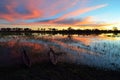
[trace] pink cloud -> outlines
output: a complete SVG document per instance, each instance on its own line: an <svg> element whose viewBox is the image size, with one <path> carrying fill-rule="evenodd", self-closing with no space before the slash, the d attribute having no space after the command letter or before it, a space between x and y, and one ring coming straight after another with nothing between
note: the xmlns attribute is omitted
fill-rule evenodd
<svg viewBox="0 0 120 80"><path fill-rule="evenodd" d="M77 4L77 2L80 0L63 0L65 1L58 0L60 1L52 0L13 0L10 2L9 0L6 0L2 2L5 3L4 5L0 6L0 19L4 19L6 20L13 21L17 19L21 19L26 20L32 18L30 19L37 18L48 18L52 16L56 15L72 7Z"/></svg>
<svg viewBox="0 0 120 80"><path fill-rule="evenodd" d="M52 23L63 20L67 18L76 16L89 12L97 9L102 8L107 6L107 4L102 4L100 5L94 6L85 8L78 10L75 11L64 15L61 17L55 20L51 21L51 23Z"/></svg>
<svg viewBox="0 0 120 80"><path fill-rule="evenodd" d="M61 0L57 1L54 3L50 5L47 5L49 6L44 9L45 12L49 11L49 15L46 15L46 17L54 16L55 15L65 11L73 7L77 4L78 1L79 3L79 0L66 0L62 1Z"/></svg>
<svg viewBox="0 0 120 80"><path fill-rule="evenodd" d="M90 20L92 20L92 17L87 17L84 19L76 19L78 20L71 18L73 19L70 19L71 17L78 16L85 13L96 10L102 8L106 7L108 5L106 4L101 4L96 6L88 7L85 8L86 4L87 6L89 2L89 0L63 0L65 1L61 0L12 0L11 2L8 0L4 0L4 5L0 5L0 19L3 19L8 21L15 22L17 20L26 20L40 18L48 18L48 19L53 16L58 15L61 13L63 13L61 17L58 16L59 18L52 20L41 21L40 23L51 24L63 23L64 24L73 24L78 25L83 24L87 24L94 23ZM74 9L76 11L74 11L70 9L73 8L77 8L76 10ZM78 3L81 3L81 5L79 5L80 9L78 9ZM64 12L68 10L71 10L72 11L69 11L65 13Z"/></svg>
<svg viewBox="0 0 120 80"><path fill-rule="evenodd" d="M3 19L10 21L13 21L17 19L21 19L26 20L26 19L35 18L42 17L43 15L43 11L39 9L36 7L35 6L36 4L37 6L39 2L40 5L41 1L42 0L35 0L37 1L30 0L30 2L27 1L29 0L23 0L17 1L19 0L14 0L10 2L9 1L4 5L0 6L1 7L3 8L0 8L1 9L0 12L0 18ZM21 9L20 11L21 6L23 9L24 10Z"/></svg>

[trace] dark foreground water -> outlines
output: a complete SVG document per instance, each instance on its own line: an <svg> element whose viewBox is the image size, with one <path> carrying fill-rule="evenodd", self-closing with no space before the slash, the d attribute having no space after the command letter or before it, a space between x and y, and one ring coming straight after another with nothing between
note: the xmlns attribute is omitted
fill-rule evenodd
<svg viewBox="0 0 120 80"><path fill-rule="evenodd" d="M79 64L87 65L93 67L102 68L112 70L120 70L120 38L119 34L103 34L97 35L93 34L89 35L61 35L59 34L55 35L47 34L33 33L35 34L30 34L24 35L26 34L18 35L14 34L10 35L9 34L5 35L0 34L0 67L23 64L23 59L25 58L21 57L24 55L23 52L27 53L27 56L29 56L30 62L31 65L37 63L43 62L45 61L49 61L49 57L48 53L50 52L50 47L55 53L59 53L60 54L56 56L57 60L57 62L63 62Z"/></svg>

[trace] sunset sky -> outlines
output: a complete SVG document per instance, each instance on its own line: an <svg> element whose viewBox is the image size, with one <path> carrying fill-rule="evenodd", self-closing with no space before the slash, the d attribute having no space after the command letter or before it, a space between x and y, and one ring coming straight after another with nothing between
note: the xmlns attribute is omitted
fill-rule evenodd
<svg viewBox="0 0 120 80"><path fill-rule="evenodd" d="M108 29L112 29L113 26L115 26L119 28L120 30L120 15L119 17L120 11L119 9L120 5L120 0L1 0L0 3L0 27L7 27L11 25L13 26L11 27L24 26L30 26L31 28L40 27L38 26L45 27L46 24L47 26L47 27L52 25L53 27L58 28L62 26L62 27L68 25L72 26L73 28L77 26L79 29L79 27L84 28L91 28ZM54 25L58 25L59 26L54 26Z"/></svg>

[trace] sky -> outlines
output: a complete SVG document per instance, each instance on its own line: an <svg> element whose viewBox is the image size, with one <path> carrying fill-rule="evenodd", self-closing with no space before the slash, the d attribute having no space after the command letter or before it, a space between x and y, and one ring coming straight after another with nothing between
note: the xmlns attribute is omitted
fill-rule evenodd
<svg viewBox="0 0 120 80"><path fill-rule="evenodd" d="M114 26L120 28L120 18L119 16L120 12L119 7L120 0L1 0L0 3L0 27L4 27L8 25L12 25L12 27L20 25L26 26L27 25L31 26L33 28L37 26L38 28L39 26L37 25L43 25L42 28L45 25L62 25L58 27L60 27L65 25L69 25L73 27L81 27L82 25L82 28L94 28L105 29L109 29L113 27Z"/></svg>

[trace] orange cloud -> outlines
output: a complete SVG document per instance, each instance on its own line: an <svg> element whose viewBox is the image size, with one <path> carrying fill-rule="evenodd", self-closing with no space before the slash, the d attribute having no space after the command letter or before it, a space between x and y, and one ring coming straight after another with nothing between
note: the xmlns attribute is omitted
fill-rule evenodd
<svg viewBox="0 0 120 80"><path fill-rule="evenodd" d="M91 24L96 24L92 21L93 17L91 16L89 16L85 18L81 21L79 22L74 23L76 24L74 25L78 25Z"/></svg>

